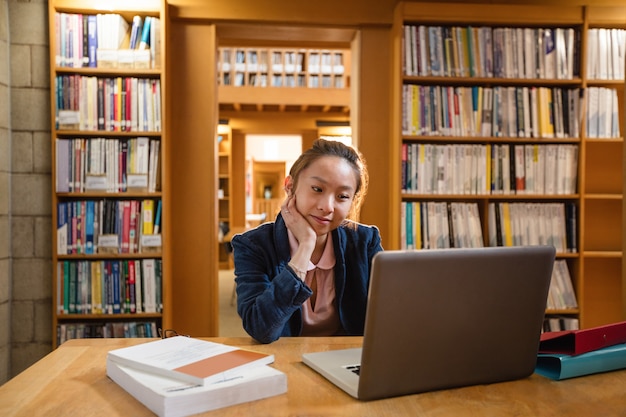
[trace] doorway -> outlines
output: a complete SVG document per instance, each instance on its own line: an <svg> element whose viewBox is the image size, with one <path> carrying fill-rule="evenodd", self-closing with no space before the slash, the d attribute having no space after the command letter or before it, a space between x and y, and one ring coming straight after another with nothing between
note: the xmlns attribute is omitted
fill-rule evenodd
<svg viewBox="0 0 626 417"><path fill-rule="evenodd" d="M293 163L302 152L302 137L298 135L251 135L246 135L246 189L246 220L247 226L255 226L254 219L260 219L260 221L273 221L284 198L283 186L285 177Z"/></svg>

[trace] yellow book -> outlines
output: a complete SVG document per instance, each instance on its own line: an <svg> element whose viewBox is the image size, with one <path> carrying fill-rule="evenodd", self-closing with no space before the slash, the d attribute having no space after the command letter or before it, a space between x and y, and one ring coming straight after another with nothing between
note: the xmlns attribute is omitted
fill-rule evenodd
<svg viewBox="0 0 626 417"><path fill-rule="evenodd" d="M142 235L152 235L154 231L154 200L148 199L142 201Z"/></svg>
<svg viewBox="0 0 626 417"><path fill-rule="evenodd" d="M411 90L412 109L411 122L411 134L416 135L421 134L421 122L419 116L420 112L419 105L420 107L419 92L419 86L412 85L410 86Z"/></svg>
<svg viewBox="0 0 626 417"><path fill-rule="evenodd" d="M102 281L101 266L103 261L91 261L91 280L92 314L103 314L102 285Z"/></svg>
<svg viewBox="0 0 626 417"><path fill-rule="evenodd" d="M552 105L552 95L550 89L545 87L540 87L538 90L538 107L539 129L539 136L545 138L553 138L554 136L553 116Z"/></svg>
<svg viewBox="0 0 626 417"><path fill-rule="evenodd" d="M511 226L510 210L509 203L503 202L501 205L502 209L502 213L503 233L503 240L504 246L513 246L513 240Z"/></svg>

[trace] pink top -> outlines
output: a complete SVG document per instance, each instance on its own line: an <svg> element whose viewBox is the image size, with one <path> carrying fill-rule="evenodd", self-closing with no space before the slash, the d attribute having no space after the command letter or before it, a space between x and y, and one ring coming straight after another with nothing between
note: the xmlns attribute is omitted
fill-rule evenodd
<svg viewBox="0 0 626 417"><path fill-rule="evenodd" d="M314 295L305 301L303 305L303 321L302 336L326 336L338 334L341 328L335 300L334 266L336 261L333 248L333 244L331 234L329 233L323 253L317 265L314 265L310 260L307 268L307 272L304 283L314 290ZM298 242L288 229L289 240L291 253L294 253L298 247ZM312 284L315 279L317 281L317 285ZM311 302L315 299L314 306Z"/></svg>

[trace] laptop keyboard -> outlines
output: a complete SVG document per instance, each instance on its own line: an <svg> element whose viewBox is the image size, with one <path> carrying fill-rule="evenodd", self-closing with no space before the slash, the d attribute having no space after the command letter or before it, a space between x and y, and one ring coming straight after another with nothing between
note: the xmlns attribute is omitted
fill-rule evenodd
<svg viewBox="0 0 626 417"><path fill-rule="evenodd" d="M344 366L344 368L356 374L356 375L360 375L360 364L356 364L358 365L348 365Z"/></svg>

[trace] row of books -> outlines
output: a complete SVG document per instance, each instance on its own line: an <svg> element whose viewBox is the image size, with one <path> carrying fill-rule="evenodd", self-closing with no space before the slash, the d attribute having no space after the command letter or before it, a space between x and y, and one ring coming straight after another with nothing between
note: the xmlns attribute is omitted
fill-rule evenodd
<svg viewBox="0 0 626 417"><path fill-rule="evenodd" d="M547 301L547 309L557 310L572 309L578 308L578 305L571 277L566 260L562 259L556 259L554 264Z"/></svg>
<svg viewBox="0 0 626 417"><path fill-rule="evenodd" d="M311 74L343 74L345 70L344 65L343 51L333 50L319 50L311 49L289 50L272 49L240 48L231 49L223 46L219 51L219 68L224 73L233 71L250 73L297 74L303 72Z"/></svg>
<svg viewBox="0 0 626 417"><path fill-rule="evenodd" d="M591 79L612 80L624 80L625 76L626 60L626 29L612 28L590 28L587 32L587 78Z"/></svg>
<svg viewBox="0 0 626 417"><path fill-rule="evenodd" d="M566 316L558 315L548 315L544 320L542 331L546 332L563 331L571 330L575 330L579 329L579 319L575 317Z"/></svg>
<svg viewBox="0 0 626 417"><path fill-rule="evenodd" d="M57 314L92 314L153 313L162 312L162 265L160 259L143 259L139 260L66 260L57 262Z"/></svg>
<svg viewBox="0 0 626 417"><path fill-rule="evenodd" d="M127 22L122 15L113 13L83 14L55 12L55 37L57 41L55 45L55 66L60 67L66 67L79 68L83 67L96 68L160 68L160 21L158 17L145 16L134 16L132 23Z"/></svg>
<svg viewBox="0 0 626 417"><path fill-rule="evenodd" d="M344 88L346 85L343 75L337 75L333 76L329 75L284 74L274 74L270 75L263 73L250 73L236 72L234 75L234 83L230 73L223 74L222 83L224 85L244 86L265 87L298 87L321 88Z"/></svg>
<svg viewBox="0 0 626 417"><path fill-rule="evenodd" d="M110 192L144 191L153 192L160 190L160 141L156 139L150 139L145 136L135 138L81 138L65 139L59 138L55 141L56 161L56 193L93 191Z"/></svg>
<svg viewBox="0 0 626 417"><path fill-rule="evenodd" d="M121 321L119 322L77 323L64 323L57 325L57 345L60 345L66 341L72 339L95 338L127 338L131 337L146 338L153 338L158 336L157 329L157 325L155 321Z"/></svg>
<svg viewBox="0 0 626 417"><path fill-rule="evenodd" d="M161 87L159 79L129 77L101 77L64 74L55 76L56 105L55 112L55 122L58 130L68 129L90 131L139 132L156 132L161 131L162 123Z"/></svg>
<svg viewBox="0 0 626 417"><path fill-rule="evenodd" d="M162 205L160 199L139 199L119 200L102 199L98 200L82 200L62 201L57 204L57 255L80 254L92 254L103 253L113 254L159 252L162 245L160 232Z"/></svg>
<svg viewBox="0 0 626 417"><path fill-rule="evenodd" d="M584 90L576 88L523 87L485 86L461 87L404 84L402 90L402 131L404 135L449 136L466 136L540 138L562 138L579 136L582 100L581 96Z"/></svg>
<svg viewBox="0 0 626 417"><path fill-rule="evenodd" d="M589 87L587 90L587 100L588 104L586 124L586 135L590 138L618 138L621 136L620 129L618 98L617 90L609 88L599 87Z"/></svg>
<svg viewBox="0 0 626 417"><path fill-rule="evenodd" d="M409 25L403 27L402 57L404 74L410 76L477 77L560 79L572 79L579 76L579 58L580 32L572 28L549 28L477 27Z"/></svg>
<svg viewBox="0 0 626 417"><path fill-rule="evenodd" d="M483 247L483 238L479 212L477 203L447 202L412 202L406 201L401 203L401 249L466 248Z"/></svg>
<svg viewBox="0 0 626 417"><path fill-rule="evenodd" d="M489 246L513 246L546 245L554 246L559 253L577 253L577 211L574 203L537 203L525 202L521 203L499 202L490 202L488 206L488 212Z"/></svg>
<svg viewBox="0 0 626 417"><path fill-rule="evenodd" d="M534 194L565 195L576 194L579 145L567 144L560 145L554 144L450 144L404 143L402 145L402 192L412 194L452 194L457 195Z"/></svg>

